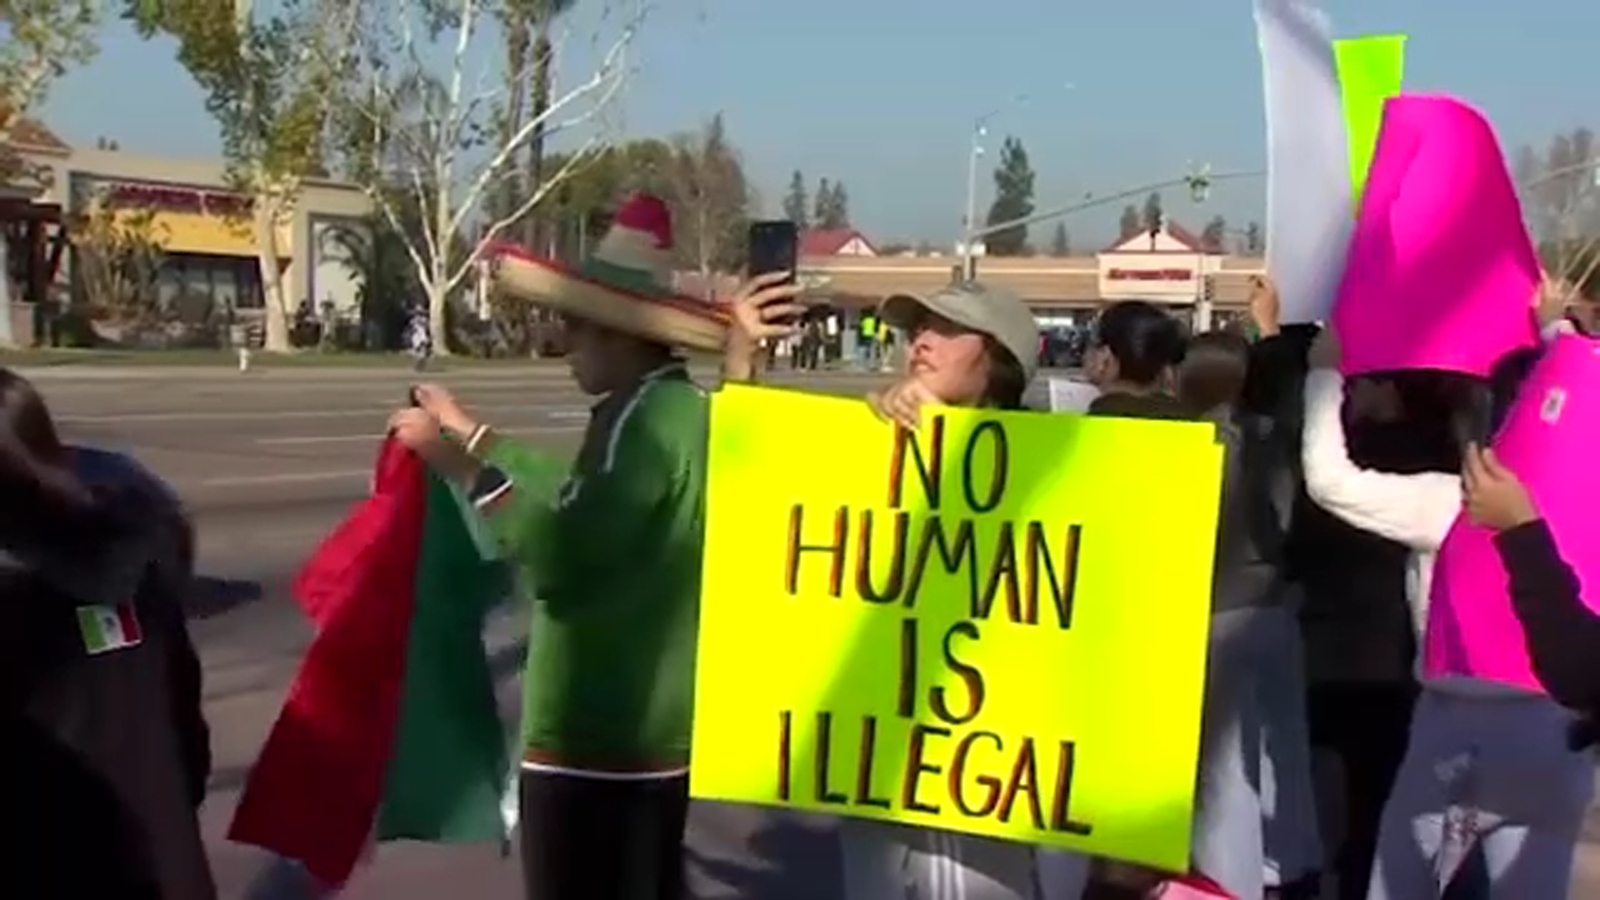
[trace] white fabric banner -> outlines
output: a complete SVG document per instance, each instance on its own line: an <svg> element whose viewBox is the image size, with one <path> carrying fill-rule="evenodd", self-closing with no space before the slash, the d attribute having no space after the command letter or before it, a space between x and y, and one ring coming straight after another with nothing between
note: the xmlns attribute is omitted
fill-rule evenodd
<svg viewBox="0 0 1600 900"><path fill-rule="evenodd" d="M1255 0L1255 14L1263 69L1268 161L1267 190L1266 265L1279 290L1284 323L1307 323L1329 318L1345 262L1353 221L1346 129L1329 20L1310 0Z"/></svg>

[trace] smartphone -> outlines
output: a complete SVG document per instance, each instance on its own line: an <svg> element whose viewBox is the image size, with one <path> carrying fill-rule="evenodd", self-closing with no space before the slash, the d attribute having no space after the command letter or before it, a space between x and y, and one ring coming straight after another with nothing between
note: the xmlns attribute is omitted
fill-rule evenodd
<svg viewBox="0 0 1600 900"><path fill-rule="evenodd" d="M784 283L794 284L798 254L798 229L794 222L785 220L754 221L749 227L748 239L747 276L754 277L775 272L788 272L788 277Z"/></svg>

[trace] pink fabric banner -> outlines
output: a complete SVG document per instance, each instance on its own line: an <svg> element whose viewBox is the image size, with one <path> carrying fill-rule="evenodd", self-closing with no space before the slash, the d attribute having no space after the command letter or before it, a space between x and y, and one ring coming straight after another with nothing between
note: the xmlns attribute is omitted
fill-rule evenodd
<svg viewBox="0 0 1600 900"><path fill-rule="evenodd" d="M1524 385L1493 444L1499 458L1524 481L1551 530L1563 558L1578 573L1586 602L1600 613L1600 518L1593 513L1600 505L1600 468L1594 457L1600 445L1600 341L1568 334L1549 347ZM1468 676L1542 691L1526 653L1523 632L1508 597L1507 577L1489 532L1462 517L1457 520L1439 553L1434 570L1425 647L1424 670L1429 677Z"/></svg>
<svg viewBox="0 0 1600 900"><path fill-rule="evenodd" d="M1453 97L1403 95L1386 101L1375 154L1360 209L1333 315L1343 352L1342 367L1346 375L1385 370L1432 369L1486 375L1496 360L1509 351L1539 340L1530 306L1540 282L1540 268L1507 167L1490 123L1476 110Z"/></svg>

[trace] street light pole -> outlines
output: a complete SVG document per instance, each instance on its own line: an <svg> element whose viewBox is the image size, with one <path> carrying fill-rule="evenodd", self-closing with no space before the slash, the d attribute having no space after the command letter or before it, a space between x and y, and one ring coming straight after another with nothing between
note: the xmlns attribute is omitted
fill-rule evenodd
<svg viewBox="0 0 1600 900"><path fill-rule="evenodd" d="M963 271L965 279L972 280L976 275L976 258L973 245L975 227L978 166L983 150L980 142L986 133L983 117L976 121L972 134L970 150L966 205L963 227Z"/></svg>
<svg viewBox="0 0 1600 900"><path fill-rule="evenodd" d="M1204 202L1212 184L1223 181L1263 177L1265 171L1237 171L1214 174L1203 168L1181 177L1135 187L1098 197L1090 197L1080 202L1017 219L986 226L972 232L973 238L978 239L1013 228L1029 226L1172 187L1185 186L1189 188L1195 202Z"/></svg>
<svg viewBox="0 0 1600 900"><path fill-rule="evenodd" d="M987 124L995 117L1015 106L1027 102L1030 96L1026 93L1015 96L1005 104L974 119L969 152L966 205L963 222L962 267L964 277L969 280L976 278L977 262L975 246L981 236L993 231L979 232L976 224L979 160L983 153L982 139L987 136ZM1074 86L1071 82L1060 86L1062 90L1071 90Z"/></svg>

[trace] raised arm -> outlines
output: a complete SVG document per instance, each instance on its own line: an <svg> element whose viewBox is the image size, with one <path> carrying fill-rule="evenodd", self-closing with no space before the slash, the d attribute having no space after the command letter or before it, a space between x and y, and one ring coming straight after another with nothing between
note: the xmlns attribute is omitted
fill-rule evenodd
<svg viewBox="0 0 1600 900"><path fill-rule="evenodd" d="M754 383L758 378L763 342L792 336L799 331L794 324L805 308L795 300L800 290L798 284L783 282L793 273L773 272L757 276L744 286L729 306L730 326L723 359L722 374L724 382Z"/></svg>
<svg viewBox="0 0 1600 900"><path fill-rule="evenodd" d="M1340 415L1343 397L1343 379L1335 369L1324 367L1311 370L1305 384L1302 459L1307 494L1321 507L1352 526L1394 540L1415 550L1436 551L1460 512L1460 481L1457 475L1444 473L1390 474L1360 468L1350 460Z"/></svg>
<svg viewBox="0 0 1600 900"><path fill-rule="evenodd" d="M1555 700L1570 708L1587 711L1600 706L1600 667L1594 662L1600 653L1600 617L1591 612L1580 599L1580 583L1575 573L1561 557L1546 523L1540 519L1500 532L1494 540L1509 578L1509 593L1516 613L1523 626L1527 647L1536 675Z"/></svg>

